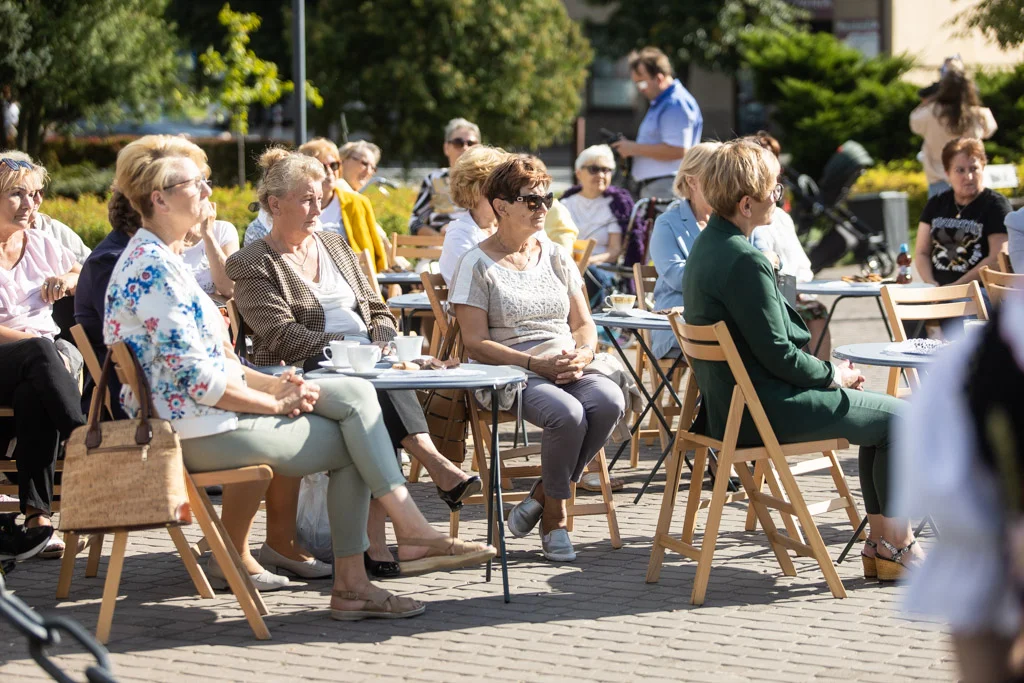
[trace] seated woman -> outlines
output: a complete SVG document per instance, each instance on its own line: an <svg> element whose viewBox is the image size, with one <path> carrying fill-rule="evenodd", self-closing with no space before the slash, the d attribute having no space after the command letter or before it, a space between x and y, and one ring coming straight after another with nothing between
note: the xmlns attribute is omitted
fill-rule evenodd
<svg viewBox="0 0 1024 683"><path fill-rule="evenodd" d="M683 305L682 285L683 275L694 241L707 224L712 211L701 190L701 175L711 156L722 144L718 142L703 142L688 149L675 176L673 191L680 199L672 204L655 220L649 250L658 275L654 290L654 300L655 310L665 310ZM654 330L651 335L652 351L657 358L679 357L680 349L672 331Z"/></svg>
<svg viewBox="0 0 1024 683"><path fill-rule="evenodd" d="M318 230L323 174L322 167L308 156L272 148L259 159L265 173L258 188L259 205L273 218L273 228L265 238L247 246L228 262L228 274L235 280L237 308L252 332L254 363L265 366L283 361L316 370L323 357L322 349L333 340L346 339L386 345L397 335L397 324L392 314L364 276L351 249L339 234ZM439 496L454 510L461 507L463 499L480 491L482 485L478 476L468 476L439 453L431 441L423 411L413 391L377 392L386 426L395 448L404 448L424 465L438 489ZM375 508L373 543L368 559L378 564L392 562L384 538L383 518ZM393 567L380 569L393 576L398 570Z"/></svg>
<svg viewBox="0 0 1024 683"><path fill-rule="evenodd" d="M763 253L780 273L794 277L798 283L810 282L814 276L809 259L800 243L793 220L786 211L776 206L770 225L756 227L750 239L756 248ZM817 357L826 361L831 357L831 345L830 332L826 326L827 310L822 303L806 295L798 294L796 308L812 335L809 348L818 350ZM763 130L749 138L772 152L777 159L781 152L781 145L773 136Z"/></svg>
<svg viewBox="0 0 1024 683"><path fill-rule="evenodd" d="M422 603L377 589L366 578L362 555L367 547L366 520L371 492L393 518L402 560L428 571L485 562L496 553L492 547L451 539L431 528L412 501L397 464L370 383L354 378L331 378L316 385L288 373L276 378L243 367L224 353L224 322L212 301L204 294L178 256L187 232L207 213L210 190L195 156L202 152L190 142L175 136L146 136L127 145L117 156L115 183L142 216L142 225L114 270L108 290L104 335L108 344L124 341L135 353L151 386L159 417L171 420L179 435L185 466L197 472L263 464L291 477L325 471L329 472L328 505L335 561L330 617L343 620L409 617L424 612ZM260 501L257 495L229 503L227 490L222 519L250 574L264 572L248 552L248 536ZM303 203L315 213L320 203L311 190L321 185L318 175ZM135 411L135 398L123 390L121 399L130 413Z"/></svg>
<svg viewBox="0 0 1024 683"><path fill-rule="evenodd" d="M535 484L529 497L511 509L507 524L513 536L524 537L540 522L544 556L551 561L573 561L576 555L566 527L566 502L570 495L570 480L578 483L586 467L604 445L624 412L624 397L618 386L604 375L583 373L593 360L597 336L578 269L566 251L538 238L554 196L548 191L551 178L534 157L518 154L498 165L482 188L498 220L496 232L462 256L449 295L470 357L482 363L521 366L531 374L522 395L523 418L544 429L541 458L542 479Z"/></svg>
<svg viewBox="0 0 1024 683"><path fill-rule="evenodd" d="M108 352L103 337L103 320L107 287L114 267L132 237L141 225L141 216L135 211L127 197L115 188L108 202L108 217L112 230L97 246L83 264L75 298L75 319L83 328L98 359L102 362ZM82 398L83 412L87 412L94 385L92 377L87 376ZM112 396L118 396L121 384L115 375L109 379L109 390ZM118 401L111 401L111 409L116 419L127 419Z"/></svg>
<svg viewBox="0 0 1024 683"><path fill-rule="evenodd" d="M434 170L429 173L423 181L409 220L409 235L441 235L460 209L453 203L450 193L450 169L464 152L481 142L480 130L477 125L463 118L456 118L449 121L445 128L443 151L449 162L449 167Z"/></svg>
<svg viewBox="0 0 1024 683"><path fill-rule="evenodd" d="M579 231L578 240L594 239L596 244L590 258L586 281L588 295L592 303L603 301L615 283L615 274L596 266L602 263L616 264L622 251L624 234L627 229L634 202L628 191L609 184L615 169L614 155L608 145L596 145L587 148L578 156L575 165L575 174L578 184L568 189L562 196L561 201L568 210Z"/></svg>
<svg viewBox="0 0 1024 683"><path fill-rule="evenodd" d="M482 192L483 185L493 170L510 156L503 149L479 145L465 152L451 168L450 179L450 191L453 202L467 211L458 215L447 227L439 263L440 274L450 286L459 261L466 252L494 233L497 223L489 202Z"/></svg>
<svg viewBox="0 0 1024 683"><path fill-rule="evenodd" d="M181 256L197 281L202 290L219 302L225 302L233 296L235 286L224 270L228 258L239 250L238 234L234 225L228 221L216 220L216 205L210 202L208 211L184 238Z"/></svg>
<svg viewBox="0 0 1024 683"><path fill-rule="evenodd" d="M810 336L796 312L785 302L777 286L773 266L748 240L755 227L767 225L784 188L777 181L780 170L778 160L767 150L747 139L726 142L708 161L701 176L701 187L714 215L694 242L682 281L685 322L698 326L725 321L773 428L781 443L843 438L860 446L858 468L870 529L865 554L865 576L875 576L876 563L892 562L890 575L902 572L904 567L921 556L908 521L884 516L889 510L888 494L890 423L904 412L905 403L887 395L860 391L864 377L846 361L837 365L818 359L802 351ZM722 439L735 381L723 364L694 360L692 369L704 396L708 435ZM749 414L742 423L739 438L741 446L760 442Z"/></svg>
<svg viewBox="0 0 1024 683"><path fill-rule="evenodd" d="M340 176L337 180L338 187L344 191L355 192L361 192L376 171L381 158L381 149L375 144L362 140L345 143L339 150L341 161Z"/></svg>
<svg viewBox="0 0 1024 683"><path fill-rule="evenodd" d="M1012 208L1005 197L984 186L984 169L987 159L983 143L975 138L955 138L942 148L942 163L952 188L930 198L921 215L916 239L914 263L923 282L939 285L957 285L979 280L981 267L996 268L999 251L1007 240L1005 218Z"/></svg>
<svg viewBox="0 0 1024 683"><path fill-rule="evenodd" d="M77 380L83 361L76 348L62 340L53 341L59 330L52 316L52 303L74 293L81 268L70 251L41 231L31 229L34 210L32 189L38 181L38 173L32 163L0 156L0 404L14 408L15 417L0 420L0 458L6 453L9 438L18 439L13 454L17 464L20 509L26 516L25 527L50 526L55 464L61 444L76 426L84 425ZM65 546L58 538L52 538L41 555L59 558Z"/></svg>

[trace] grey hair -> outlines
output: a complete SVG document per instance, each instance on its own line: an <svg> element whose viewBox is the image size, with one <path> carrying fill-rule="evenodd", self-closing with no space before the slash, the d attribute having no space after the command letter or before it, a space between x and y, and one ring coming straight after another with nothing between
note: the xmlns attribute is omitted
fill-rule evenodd
<svg viewBox="0 0 1024 683"><path fill-rule="evenodd" d="M577 158L575 164L575 170L579 171L585 166L599 160L607 160L614 171L616 165L611 147L604 144L590 146L583 150Z"/></svg>
<svg viewBox="0 0 1024 683"><path fill-rule="evenodd" d="M342 159L347 159L352 157L352 155L358 152L363 152L369 155L373 160L374 166L380 162L382 152L378 146L370 142L362 140L358 140L346 143L340 148L339 153Z"/></svg>
<svg viewBox="0 0 1024 683"><path fill-rule="evenodd" d="M280 147L267 149L259 159L259 164L263 170L263 175L257 187L257 196L260 207L269 212L269 196L284 197L305 181L323 182L326 176L322 164L314 157L296 152L292 152Z"/></svg>
<svg viewBox="0 0 1024 683"><path fill-rule="evenodd" d="M472 131L480 138L481 134L478 126L464 118L459 117L449 121L445 128L445 142L448 142L455 131L462 128L468 129Z"/></svg>

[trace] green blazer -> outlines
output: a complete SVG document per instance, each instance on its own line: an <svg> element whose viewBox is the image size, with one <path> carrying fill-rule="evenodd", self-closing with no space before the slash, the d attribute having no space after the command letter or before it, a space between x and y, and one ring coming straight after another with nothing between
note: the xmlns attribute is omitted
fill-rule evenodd
<svg viewBox="0 0 1024 683"><path fill-rule="evenodd" d="M726 323L760 400L781 443L796 441L809 424L831 423L841 417L847 404L839 388L830 388L834 375L834 366L801 350L809 341L811 336L799 315L786 301L778 289L772 265L731 222L713 214L707 226L695 240L683 277L684 319L690 325L709 325L722 321ZM702 393L707 415L707 435L717 439L723 437L730 400L735 383L726 364L695 360L692 368ZM755 445L761 443L749 414L746 410L740 436L740 445Z"/></svg>

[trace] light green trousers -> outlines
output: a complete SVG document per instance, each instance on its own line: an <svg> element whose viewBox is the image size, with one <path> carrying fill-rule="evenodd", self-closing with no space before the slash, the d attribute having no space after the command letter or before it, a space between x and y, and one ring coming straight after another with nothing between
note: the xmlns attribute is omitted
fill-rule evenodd
<svg viewBox="0 0 1024 683"><path fill-rule="evenodd" d="M266 464L279 474L296 477L326 471L330 478L326 500L335 557L345 557L363 553L369 546L366 530L370 493L377 499L404 485L405 481L383 421L375 390L370 383L362 379L340 377L318 380L321 391L313 412L296 418L249 414L238 414L238 428L230 432L182 440L183 461L190 472L199 472Z"/></svg>

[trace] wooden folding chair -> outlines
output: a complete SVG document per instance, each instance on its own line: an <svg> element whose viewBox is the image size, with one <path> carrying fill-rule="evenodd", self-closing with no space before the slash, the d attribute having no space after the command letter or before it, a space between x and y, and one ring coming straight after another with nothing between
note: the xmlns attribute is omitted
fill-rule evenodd
<svg viewBox="0 0 1024 683"><path fill-rule="evenodd" d="M248 332L236 303L232 297L225 304L228 315L231 339L234 350L236 354L240 358L248 358L248 350L246 336Z"/></svg>
<svg viewBox="0 0 1024 683"><path fill-rule="evenodd" d="M440 258L444 239L444 235L428 235L420 236L399 234L395 233L391 242L391 263L399 257L403 257L407 259L420 259L435 260Z"/></svg>
<svg viewBox="0 0 1024 683"><path fill-rule="evenodd" d="M881 298L895 342L907 341L908 337L904 321L928 321L975 317L980 320L988 320L988 314L978 281L966 284L929 288L886 286L881 287ZM902 391L899 385L901 370L897 368L890 368L886 392L895 397L901 397L917 390L920 384L917 369L904 369L909 391Z"/></svg>
<svg viewBox="0 0 1024 683"><path fill-rule="evenodd" d="M596 244L596 240L592 239L585 240L574 240L572 256L578 267L581 275L584 275L589 264L590 259Z"/></svg>
<svg viewBox="0 0 1024 683"><path fill-rule="evenodd" d="M0 453L0 474L17 473L17 464L15 460L9 460L2 458L4 454ZM8 502L0 502L0 513L20 512L20 504L18 500ZM16 497L18 496L18 486L10 483L0 483L0 494ZM54 485L52 509L55 513L60 508L59 496L60 485ZM15 414L13 408L6 406L0 406L0 418L13 418ZM56 472L62 471L63 460L58 460L56 464Z"/></svg>
<svg viewBox="0 0 1024 683"><path fill-rule="evenodd" d="M1013 273L1014 271L1009 257L1008 248L1008 242L1005 241L997 255L997 263L999 271L1003 273Z"/></svg>
<svg viewBox="0 0 1024 683"><path fill-rule="evenodd" d="M206 486L239 484L270 480L274 474L268 466L260 465L234 469L185 475L189 501L193 512L228 583L257 639L266 640L271 637L262 616L269 613L259 593L255 587L205 490ZM108 641L119 588L129 531L115 528L113 546L108 566L96 635L101 644ZM214 594L202 569L198 564L180 528L176 526L167 526L168 531L198 593L202 598L213 598ZM146 379L137 375L131 351L122 341L110 348L121 382L131 387L136 396L141 396L140 383ZM56 597L63 600L69 596L77 550L78 534L69 531L65 536L66 549L62 561ZM100 551L90 552L87 576L94 576L97 570ZM103 534L95 534L93 548L102 548Z"/></svg>
<svg viewBox="0 0 1024 683"><path fill-rule="evenodd" d="M1011 271L995 271L986 266L980 270L981 280L992 304L998 306L1006 294L1011 291L1024 289L1024 274L1015 274Z"/></svg>
<svg viewBox="0 0 1024 683"><path fill-rule="evenodd" d="M631 439L630 466L635 469L639 463L639 450L640 440L646 438L648 443L652 443L654 437L659 437L662 450L666 448L671 435L666 433L660 422L652 412L648 420L647 428L638 429ZM647 295L652 292L658 276L655 266L636 263L633 267L634 286L637 298L636 307L642 311L648 310ZM643 379L646 373L650 376L652 389L658 385L662 377L649 365L649 361L641 347L637 344L634 366L638 376ZM679 415L680 409L666 390L660 396L662 413L670 424L675 416ZM675 374L671 379L674 390L678 393L682 378L687 369L685 365L677 367ZM668 358L659 360L659 366L666 375L673 367L675 359ZM651 335L649 330L641 330L640 334L649 348L651 348Z"/></svg>
<svg viewBox="0 0 1024 683"><path fill-rule="evenodd" d="M723 439L716 439L680 429L669 462L667 478L646 579L648 583L658 581L667 548L699 562L690 601L697 606L704 602L723 509L726 504L746 498L767 536L772 549L785 575L793 576L797 573L787 550L816 560L833 595L838 598L846 597L845 590L813 519L814 515L844 508L855 530L861 520L835 452L849 446L846 440L836 439L799 443L780 444L766 415L725 323L720 322L710 326L684 325L681 314L675 313L668 317L683 353L692 369L694 361L726 363L735 381ZM822 502L807 504L794 475L828 469L840 496ZM689 489L681 539L674 538L669 534L684 464L684 454L692 447L695 451L695 461ZM728 476L716 476L711 499L702 499L703 471L710 448L718 452L720 474L735 468L745 490L737 493L727 493ZM750 413L764 446L741 449L738 445L739 431L745 412ZM685 391L681 425L690 425L696 413L698 387L695 375L690 372ZM693 545L697 512L708 508L708 516L701 545ZM783 535L776 527L769 508L780 511L788 533ZM822 457L789 465L789 458L821 452ZM767 481L771 493L763 493L755 479Z"/></svg>

